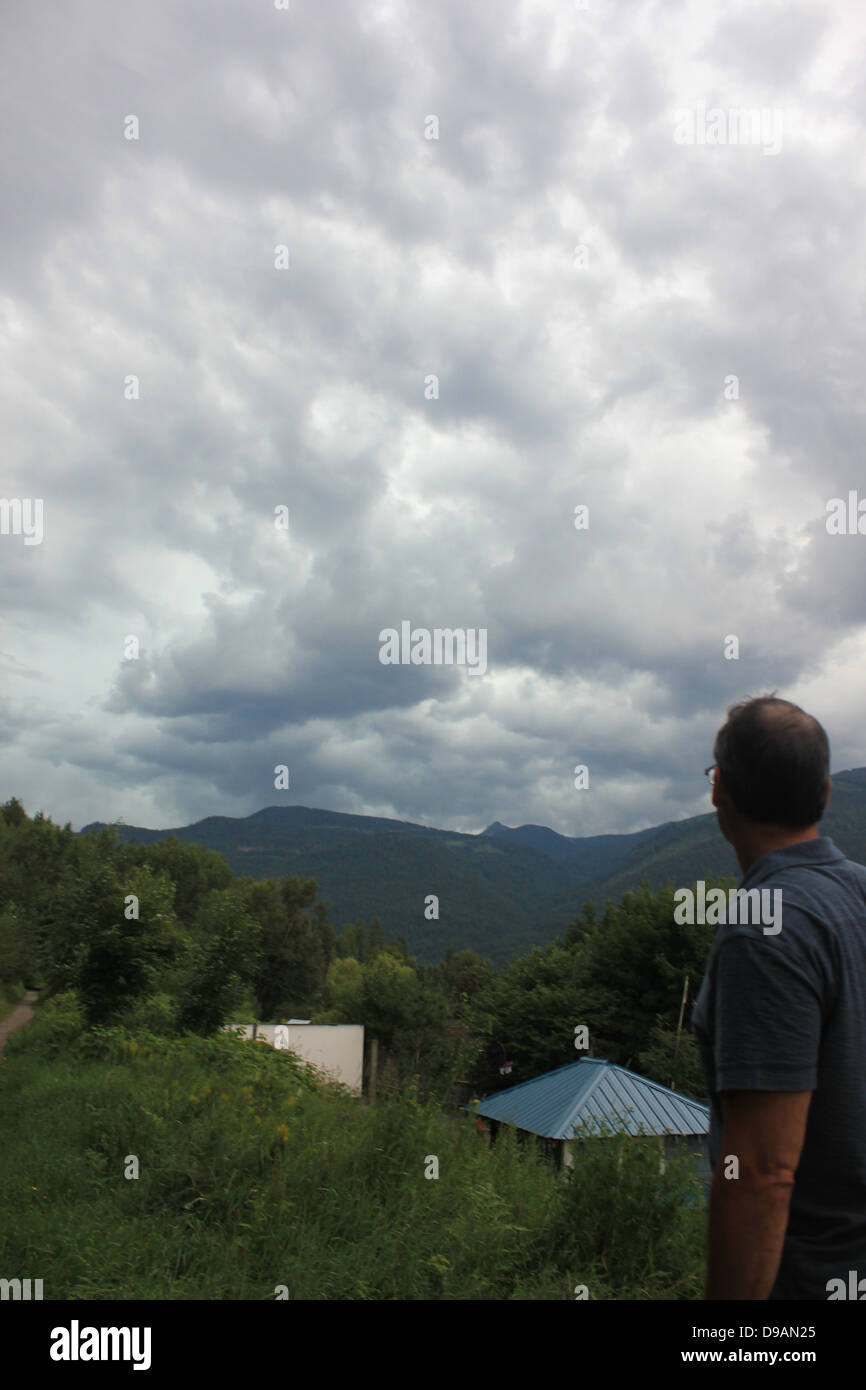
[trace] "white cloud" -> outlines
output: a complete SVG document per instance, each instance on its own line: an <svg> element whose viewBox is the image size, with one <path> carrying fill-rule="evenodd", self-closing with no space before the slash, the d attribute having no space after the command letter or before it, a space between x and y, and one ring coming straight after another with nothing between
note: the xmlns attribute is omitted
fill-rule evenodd
<svg viewBox="0 0 866 1390"><path fill-rule="evenodd" d="M98 817L176 825L211 813L242 815L274 801L273 764L291 763L293 801L465 829L534 820L569 834L627 830L709 808L699 774L728 704L774 686L828 724L837 766L861 764L863 538L826 536L824 503L858 485L862 450L863 98L858 65L866 19L849 6L564 3L334 6L297 0L287 12L215 2L200 12L160 2L129 11L100 0L47 27L36 9L3 16L4 90L15 120L0 124L6 209L0 240L5 495L44 498L43 545L1 535L4 793L78 825ZM479 681L443 668L389 668L378 663L378 631L407 619L417 626L487 627L489 674ZM772 158L755 145L677 145L676 110L696 105L784 111L785 140ZM569 773L578 760L591 767L591 792L575 793ZM138 633L144 655L124 665L121 642ZM740 636L740 661L722 659L726 634ZM575 504L590 506L590 530L574 531ZM272 526L279 504L291 510L288 536ZM128 114L139 116L140 140L123 139ZM273 268L278 244L290 248L289 270ZM141 398L124 399L124 380L136 375Z"/></svg>

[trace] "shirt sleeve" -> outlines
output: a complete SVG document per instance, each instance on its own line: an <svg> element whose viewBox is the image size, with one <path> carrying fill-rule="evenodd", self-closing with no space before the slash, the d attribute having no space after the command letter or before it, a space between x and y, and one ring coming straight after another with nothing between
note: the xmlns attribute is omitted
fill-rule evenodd
<svg viewBox="0 0 866 1390"><path fill-rule="evenodd" d="M756 1090L777 1091L813 1091L817 1085L819 1047L822 1029L822 982L807 958L799 949L795 934L782 930L779 936L760 938L733 930L721 941L717 960L714 1032L716 1091Z"/></svg>

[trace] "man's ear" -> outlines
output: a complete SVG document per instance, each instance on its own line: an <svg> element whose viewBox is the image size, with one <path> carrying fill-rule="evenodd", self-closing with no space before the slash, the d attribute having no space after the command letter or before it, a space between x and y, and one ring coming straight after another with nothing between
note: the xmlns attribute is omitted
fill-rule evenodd
<svg viewBox="0 0 866 1390"><path fill-rule="evenodd" d="M827 785L826 796L824 806L825 811L829 804L832 788L832 780L828 777L827 781Z"/></svg>

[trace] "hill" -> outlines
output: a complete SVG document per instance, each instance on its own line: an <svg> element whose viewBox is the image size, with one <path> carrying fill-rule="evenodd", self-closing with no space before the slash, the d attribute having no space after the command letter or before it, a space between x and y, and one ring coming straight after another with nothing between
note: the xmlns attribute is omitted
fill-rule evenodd
<svg viewBox="0 0 866 1390"><path fill-rule="evenodd" d="M148 844L170 835L224 854L234 873L258 878L291 875L315 878L337 928L350 921L380 916L386 940L403 934L411 953L423 961L437 961L447 948L471 947L499 966L562 932L584 901L615 899L647 878L652 886L680 885L715 876L742 877L732 850L719 832L714 812L621 835L567 837L538 824L509 828L495 821L477 836L407 822L292 806L268 807L246 818L210 817L189 826L160 830L118 825L119 838ZM832 800L820 827L850 858L866 863L866 767L834 774ZM439 921L424 919L425 898L431 893L439 897ZM81 834L101 828L98 822L82 828Z"/></svg>
<svg viewBox="0 0 866 1390"><path fill-rule="evenodd" d="M497 838L444 831L411 823L292 806L266 808L246 818L211 817L189 826L157 831L124 825L117 827L120 838L148 844L169 835L223 853L234 873L258 878L294 875L316 879L320 897L330 903L332 920L338 928L347 922L379 916L386 940L403 934L411 953L421 960L437 961L450 944L456 951L469 944L499 965L538 943L538 904L557 894L566 900L575 874L537 849ZM439 897L439 921L424 918L425 898L432 893ZM96 822L79 833L101 828Z"/></svg>
<svg viewBox="0 0 866 1390"><path fill-rule="evenodd" d="M705 815L663 825L629 851L609 873L589 878L581 883L575 895L566 897L565 903L578 905L587 900L603 901L607 896L617 900L622 893L637 886L645 876L654 888L667 883L686 885L701 877L728 876L741 880L742 874L732 848L719 833L715 811ZM852 860L866 864L866 767L833 774L830 803L819 827L822 835L827 836ZM557 904L553 910L561 912L563 905Z"/></svg>

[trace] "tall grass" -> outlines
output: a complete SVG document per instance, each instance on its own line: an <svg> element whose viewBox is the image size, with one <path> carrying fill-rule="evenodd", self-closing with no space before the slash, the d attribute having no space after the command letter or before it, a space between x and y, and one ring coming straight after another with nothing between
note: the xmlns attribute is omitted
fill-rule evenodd
<svg viewBox="0 0 866 1390"><path fill-rule="evenodd" d="M67 996L46 1006L29 1026L9 1042L0 1071L0 1276L43 1278L46 1299L272 1299L279 1285L294 1299L572 1299L575 1286L586 1285L590 1298L700 1298L704 1252L704 1215L684 1200L694 1182L688 1160L670 1160L661 1178L656 1141L618 1137L582 1146L573 1176L555 1172L536 1150L503 1127L492 1149L468 1115L447 1115L409 1090L384 1092L374 1108L320 1078L290 1054L230 1036L172 1038L117 1028L84 1032L74 1000ZM139 1178L125 1178L133 1155L138 1159ZM439 1178L424 1176L437 1159Z"/></svg>

